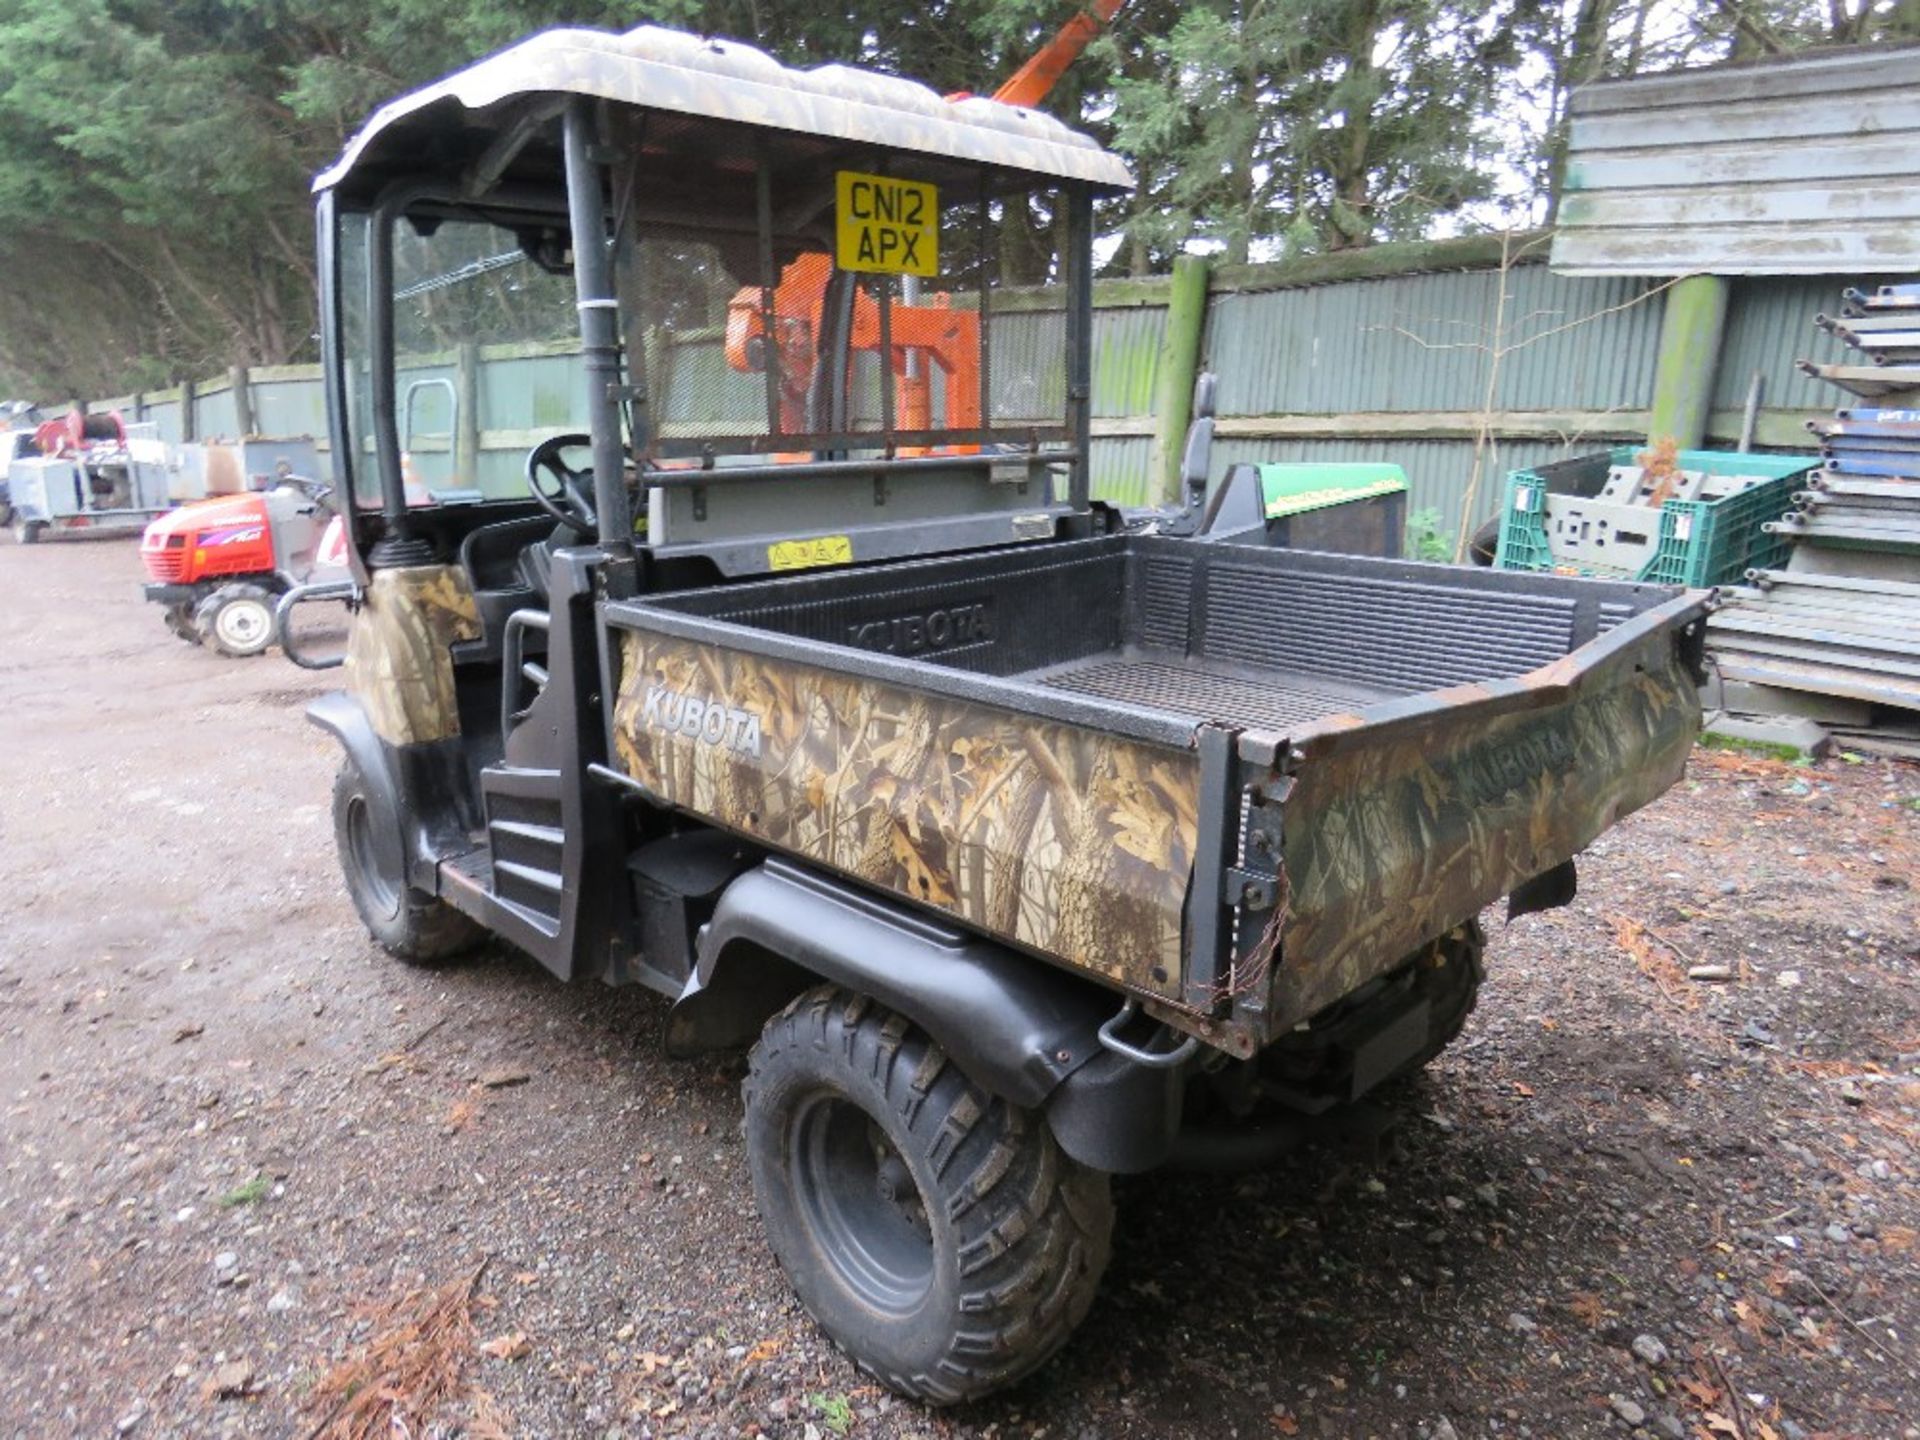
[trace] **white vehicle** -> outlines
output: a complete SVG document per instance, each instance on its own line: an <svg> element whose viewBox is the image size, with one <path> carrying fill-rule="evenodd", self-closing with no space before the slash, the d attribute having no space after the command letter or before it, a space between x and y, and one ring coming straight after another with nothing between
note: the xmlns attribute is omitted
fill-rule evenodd
<svg viewBox="0 0 1920 1440"><path fill-rule="evenodd" d="M12 524L13 514L10 495L9 477L14 460L36 455L38 451L34 443L34 433L32 429L21 428L0 431L0 527Z"/></svg>
<svg viewBox="0 0 1920 1440"><path fill-rule="evenodd" d="M8 518L17 544L35 544L49 527L138 530L153 516L171 508L166 447L151 424L125 425L117 414L85 415L76 410L62 420L49 422L28 433L29 452L8 461Z"/></svg>

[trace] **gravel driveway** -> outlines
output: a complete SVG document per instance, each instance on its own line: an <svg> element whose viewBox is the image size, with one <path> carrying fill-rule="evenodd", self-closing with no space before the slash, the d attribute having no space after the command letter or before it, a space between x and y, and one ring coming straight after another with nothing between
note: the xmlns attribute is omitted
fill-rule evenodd
<svg viewBox="0 0 1920 1440"><path fill-rule="evenodd" d="M1061 1359L1009 1396L959 1413L929 1413L876 1391L809 1325L760 1241L737 1131L740 1063L676 1064L657 1052L664 1004L645 993L567 987L499 948L452 970L407 970L370 947L338 885L326 802L333 748L300 711L328 683L277 658L232 662L174 641L139 595L132 543L0 545L0 850L12 900L0 937L0 1436L311 1436L380 1399L383 1436L501 1436L1429 1436L1920 1437L1920 896L1920 770L1875 760L1800 768L1701 751L1682 787L1595 847L1573 908L1493 928L1492 978L1464 1038L1430 1073L1268 1174L1158 1177L1120 1183L1116 1258L1092 1318ZM1689 980L1695 966L1725 966L1728 982Z"/></svg>

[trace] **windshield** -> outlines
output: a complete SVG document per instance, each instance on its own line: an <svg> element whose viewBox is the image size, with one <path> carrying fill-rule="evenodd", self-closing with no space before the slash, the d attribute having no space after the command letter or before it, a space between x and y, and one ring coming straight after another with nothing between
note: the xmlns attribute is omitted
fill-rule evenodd
<svg viewBox="0 0 1920 1440"><path fill-rule="evenodd" d="M628 406L626 444L637 468L1053 450L1068 443L1065 204L1057 189L1024 186L985 167L847 152L810 136L732 137L636 112L611 148L609 215ZM436 214L398 219L391 234L392 397L398 464L409 506L525 498L524 459L545 438L588 430L586 382L565 222L516 220L517 230L476 218ZM355 455L372 462L375 448L370 309L376 222L360 213L340 217L342 375ZM379 464L354 465L357 503L379 505Z"/></svg>
<svg viewBox="0 0 1920 1440"><path fill-rule="evenodd" d="M572 276L547 270L527 254L515 232L483 221L450 219L396 224L392 243L393 393L401 468L409 505L524 498L524 456L541 438L587 428ZM361 453L371 459L374 440L367 317L369 218L349 215L342 230L344 353L347 363L348 408ZM378 468L364 463L355 469L356 500L365 508L379 505ZM551 264L564 254L550 231L535 241Z"/></svg>

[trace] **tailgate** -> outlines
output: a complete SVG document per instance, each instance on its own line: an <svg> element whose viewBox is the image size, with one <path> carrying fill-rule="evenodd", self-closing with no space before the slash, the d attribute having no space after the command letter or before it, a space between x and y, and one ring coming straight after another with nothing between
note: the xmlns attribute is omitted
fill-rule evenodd
<svg viewBox="0 0 1920 1440"><path fill-rule="evenodd" d="M1618 819L1658 797L1679 778L1702 721L1697 672L1704 601L1685 596L1630 619L1569 655L1517 679L1460 686L1323 720L1277 749L1275 781L1283 872L1263 934L1278 932L1265 1027L1269 1038L1360 986L1528 881L1571 858Z"/></svg>

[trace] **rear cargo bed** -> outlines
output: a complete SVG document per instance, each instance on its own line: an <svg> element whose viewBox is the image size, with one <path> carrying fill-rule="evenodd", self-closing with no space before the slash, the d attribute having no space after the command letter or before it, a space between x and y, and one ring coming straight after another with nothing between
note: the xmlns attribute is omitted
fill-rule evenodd
<svg viewBox="0 0 1920 1440"><path fill-rule="evenodd" d="M1284 730L1334 713L1453 685L1521 675L1562 656L1631 616L1671 598L1672 590L1342 556L1203 544L1148 536L1120 536L870 568L815 571L776 580L665 595L622 608L679 633L721 635L765 653L825 660L824 645L869 653L832 662L964 694L1019 696L1040 713L1182 744L1205 722ZM1007 682L984 686L941 671Z"/></svg>
<svg viewBox="0 0 1920 1440"><path fill-rule="evenodd" d="M1181 717L1193 725L1212 722L1281 729L1338 711L1359 709L1394 692L1275 667L1225 666L1169 652L1106 653L1031 672L1022 677L1051 688Z"/></svg>
<svg viewBox="0 0 1920 1440"><path fill-rule="evenodd" d="M603 606L616 684L607 715L614 768L657 799L922 904L1162 1003L1169 1017L1242 1054L1561 861L1673 781L1697 727L1698 600L1658 587L1116 535L663 595Z"/></svg>

